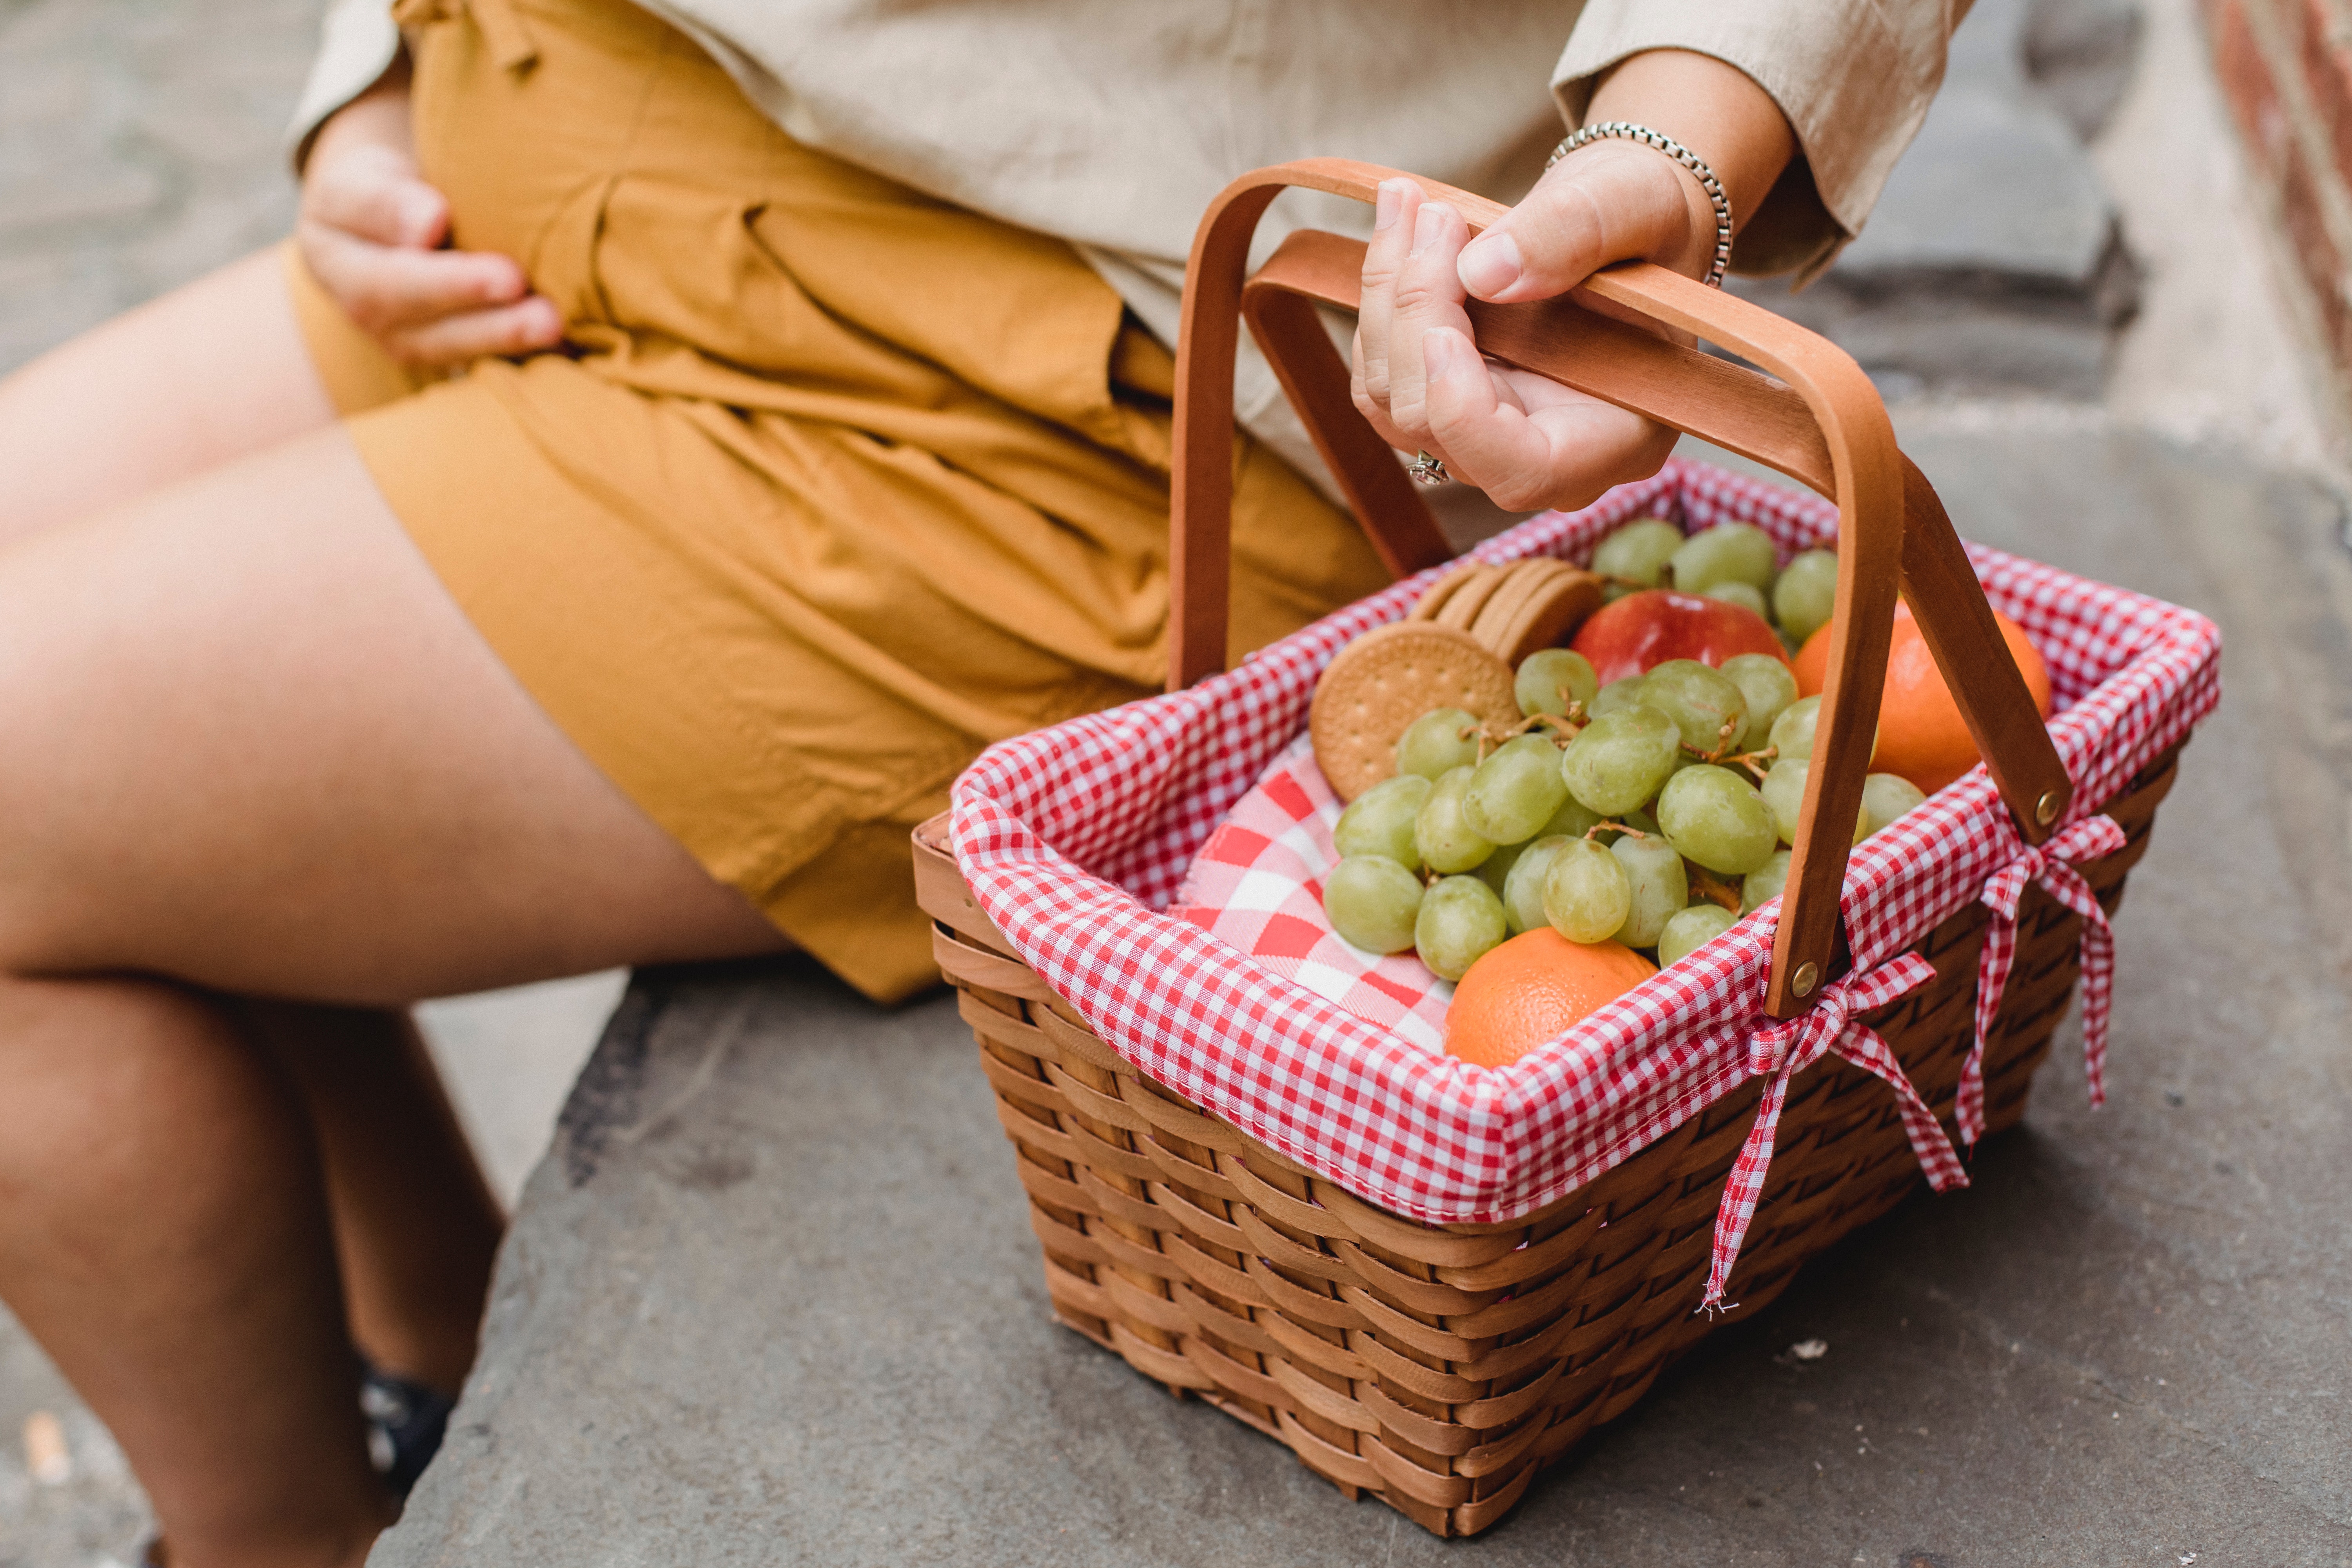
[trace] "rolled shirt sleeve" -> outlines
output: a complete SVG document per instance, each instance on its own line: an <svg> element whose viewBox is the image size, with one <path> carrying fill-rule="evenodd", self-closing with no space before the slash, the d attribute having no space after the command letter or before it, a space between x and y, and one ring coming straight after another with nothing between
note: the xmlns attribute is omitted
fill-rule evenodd
<svg viewBox="0 0 2352 1568"><path fill-rule="evenodd" d="M389 0L332 0L322 21L320 50L314 60L286 135L289 155L298 170L307 156L312 137L329 116L375 84L396 58L402 37L392 17Z"/></svg>
<svg viewBox="0 0 2352 1568"><path fill-rule="evenodd" d="M1794 130L1801 155L1746 224L1735 247L1733 266L1743 272L1800 271L1801 280L1817 274L1859 233L1898 158L1917 131L1943 77L1949 35L1966 14L1969 0L1589 0L1553 74L1553 90L1570 124L1581 124L1600 74L1635 53L1668 47L1708 55L1742 70L1775 100Z"/></svg>

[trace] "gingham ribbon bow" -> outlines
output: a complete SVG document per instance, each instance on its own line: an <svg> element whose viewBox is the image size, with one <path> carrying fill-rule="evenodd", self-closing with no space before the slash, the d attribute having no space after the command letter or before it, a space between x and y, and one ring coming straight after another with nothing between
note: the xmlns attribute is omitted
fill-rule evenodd
<svg viewBox="0 0 2352 1568"><path fill-rule="evenodd" d="M1762 1193L1781 1114L1792 1078L1830 1052L1877 1076L1895 1090L1913 1149L1936 1191L1968 1185L1968 1176L1947 1137L1900 1066L1885 1038L1854 1016L1879 1008L1933 979L1935 968L1916 953L1906 952L1888 963L1827 986L1811 1010L1794 1019L1767 1023L1750 1036L1748 1064L1750 1076L1771 1075L1759 1102L1754 1126L1727 1181L1717 1220L1712 1266L1701 1310L1721 1306L1723 1291Z"/></svg>
<svg viewBox="0 0 2352 1568"><path fill-rule="evenodd" d="M2014 960L2018 909L2026 885L2037 880L2053 897L2084 917L2080 964L2085 1072L2090 1103L2095 1107L2105 1104L2104 1072L2111 1004L2114 944L2107 915L2074 866L2123 849L2126 836L2109 816L2099 815L2074 823L2041 847L2030 847L1988 881L1980 900L1992 910L1979 961L1974 1041L1961 1071L1955 1116L1962 1139L1971 1144L1981 1136L1984 1124L1983 1059Z"/></svg>

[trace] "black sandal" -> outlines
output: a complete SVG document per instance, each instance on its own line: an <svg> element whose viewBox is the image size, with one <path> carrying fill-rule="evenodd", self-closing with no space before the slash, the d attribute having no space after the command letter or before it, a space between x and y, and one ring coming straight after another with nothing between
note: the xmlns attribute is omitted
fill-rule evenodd
<svg viewBox="0 0 2352 1568"><path fill-rule="evenodd" d="M442 1443L455 1400L422 1384L369 1365L361 1388L360 1404L366 1421L370 1458L387 1489L404 1500Z"/></svg>

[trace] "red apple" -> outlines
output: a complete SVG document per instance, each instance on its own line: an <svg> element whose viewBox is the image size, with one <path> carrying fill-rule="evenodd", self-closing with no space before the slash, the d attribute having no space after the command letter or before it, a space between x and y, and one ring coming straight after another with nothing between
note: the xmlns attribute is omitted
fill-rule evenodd
<svg viewBox="0 0 2352 1568"><path fill-rule="evenodd" d="M1739 653L1763 653L1789 662L1778 637L1762 618L1745 607L1721 600L1665 590L1646 590L1627 595L1590 616L1573 639L1572 648L1589 660L1601 684L1644 672L1669 659L1691 658L1715 668Z"/></svg>

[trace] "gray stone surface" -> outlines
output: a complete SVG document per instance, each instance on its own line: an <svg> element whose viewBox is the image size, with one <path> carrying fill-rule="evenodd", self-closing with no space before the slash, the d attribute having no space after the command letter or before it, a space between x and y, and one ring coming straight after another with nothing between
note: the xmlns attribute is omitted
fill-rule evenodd
<svg viewBox="0 0 2352 1568"><path fill-rule="evenodd" d="M202 6L162 0L14 0L0 8L0 373L133 305L284 236L292 222L293 195L278 142L317 37L318 0L229 0Z"/></svg>
<svg viewBox="0 0 2352 1568"><path fill-rule="evenodd" d="M2137 279L2084 137L2105 121L2123 89L2137 37L2137 14L2125 0L1980 0L1954 37L1945 83L1918 135L1897 166L1863 233L1822 279L1794 294L1781 279L1735 280L1736 290L1839 341L1895 395L1924 386L1973 390L2026 387L2078 396L2097 395L2115 331L2131 313Z"/></svg>
<svg viewBox="0 0 2352 1568"><path fill-rule="evenodd" d="M2209 609L2228 629L2230 700L2195 744L2119 921L2121 978L2110 1107L2088 1112L2068 1028L2023 1129L1983 1151L1972 1192L1914 1205L1818 1264L1767 1312L1718 1336L1537 1489L1519 1514L1471 1547L1443 1546L1372 1502L1351 1506L1276 1445L1198 1403L1178 1403L1048 1317L1034 1238L967 1033L944 998L880 1014L806 969L644 976L581 1081L502 1262L480 1370L404 1521L378 1546L374 1568L507 1562L1144 1564L1239 1562L1992 1564L2352 1564L2351 1212L2338 1177L2352 1150L2345 1107L2352 754L2352 579L2335 500L2304 484L2113 431L2089 417L2070 429L1906 427L1966 532ZM1816 1336L1831 1345L1820 1363L1783 1365L1784 1346Z"/></svg>

